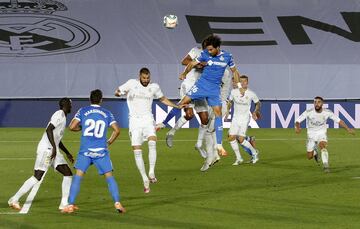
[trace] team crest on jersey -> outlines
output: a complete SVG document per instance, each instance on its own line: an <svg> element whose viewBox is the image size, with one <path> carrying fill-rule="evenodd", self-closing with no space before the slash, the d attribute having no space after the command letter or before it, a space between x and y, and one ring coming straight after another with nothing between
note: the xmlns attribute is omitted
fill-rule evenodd
<svg viewBox="0 0 360 229"><path fill-rule="evenodd" d="M69 10L64 4L53 0L9 0L0 2L0 56L7 56L11 57L18 56L22 56L26 57L52 55L59 54L77 52L91 48L99 42L100 38L100 34L92 27L82 22L70 18L54 15L52 13Z"/></svg>
<svg viewBox="0 0 360 229"><path fill-rule="evenodd" d="M218 59L220 59L220 61L224 61L224 57L222 56Z"/></svg>

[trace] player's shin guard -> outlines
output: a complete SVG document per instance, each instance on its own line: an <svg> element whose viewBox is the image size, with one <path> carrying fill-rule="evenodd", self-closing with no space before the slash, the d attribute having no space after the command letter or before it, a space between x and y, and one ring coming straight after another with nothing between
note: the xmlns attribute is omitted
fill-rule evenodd
<svg viewBox="0 0 360 229"><path fill-rule="evenodd" d="M181 110L179 109L173 108L168 114L165 119L162 123L165 124L167 124L172 118L181 114Z"/></svg>
<svg viewBox="0 0 360 229"><path fill-rule="evenodd" d="M250 150L251 154L252 155L257 154L256 149L246 140L244 140L241 144L242 146L248 148Z"/></svg>
<svg viewBox="0 0 360 229"><path fill-rule="evenodd" d="M201 148L202 146L203 141L205 137L205 134L207 130L207 125L204 125L200 124L198 132L198 136L197 140L196 147Z"/></svg>
<svg viewBox="0 0 360 229"><path fill-rule="evenodd" d="M13 200L17 201L32 188L35 184L39 182L34 176L32 176L28 179L27 179L18 191L12 198L13 198Z"/></svg>
<svg viewBox="0 0 360 229"><path fill-rule="evenodd" d="M72 181L70 189L70 191L68 203L71 205L73 205L75 202L75 200L80 190L80 186L82 179L82 177L77 175L74 175Z"/></svg>
<svg viewBox="0 0 360 229"><path fill-rule="evenodd" d="M237 161L238 160L241 160L242 159L239 148L238 143L236 140L234 140L230 142L230 144L236 156Z"/></svg>
<svg viewBox="0 0 360 229"><path fill-rule="evenodd" d="M325 149L321 149L321 158L324 165L328 165L329 161L329 158L327 149L323 148Z"/></svg>
<svg viewBox="0 0 360 229"><path fill-rule="evenodd" d="M148 179L148 178L145 171L145 167L142 154L142 150L140 149L138 150L134 150L134 153L136 165L141 175L144 182L149 180Z"/></svg>
<svg viewBox="0 0 360 229"><path fill-rule="evenodd" d="M108 188L114 202L114 203L119 202L120 202L120 196L118 186L116 181L114 177L112 176L108 177L107 176L106 180L108 184Z"/></svg>
<svg viewBox="0 0 360 229"><path fill-rule="evenodd" d="M65 176L63 177L62 186L62 194L61 205L64 206L68 205L68 201L69 197L70 189L72 181L72 176Z"/></svg>
<svg viewBox="0 0 360 229"><path fill-rule="evenodd" d="M155 178L155 168L157 155L156 148L156 141L151 140L148 142L149 152L149 175L151 178Z"/></svg>
<svg viewBox="0 0 360 229"><path fill-rule="evenodd" d="M216 143L221 145L222 143L223 132L223 128L222 117L220 116L216 116L215 118L215 122L214 126L215 124L216 139Z"/></svg>

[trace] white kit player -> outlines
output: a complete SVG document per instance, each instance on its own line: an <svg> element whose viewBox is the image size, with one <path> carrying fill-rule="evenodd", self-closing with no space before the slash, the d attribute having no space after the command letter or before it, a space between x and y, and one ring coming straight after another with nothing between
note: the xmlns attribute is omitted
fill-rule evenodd
<svg viewBox="0 0 360 229"><path fill-rule="evenodd" d="M333 112L328 109L323 108L324 101L322 97L318 96L314 98L314 108L309 109L304 112L296 119L295 124L295 131L298 135L301 132L300 123L306 119L307 131L307 138L308 136L307 145L307 157L309 160L313 158L318 162L317 145L320 149L321 153L321 158L323 166L325 172L329 172L329 157L327 149L327 120L331 119L342 127L346 129L349 134L354 134L354 130L350 128L337 116Z"/></svg>
<svg viewBox="0 0 360 229"><path fill-rule="evenodd" d="M168 147L173 147L173 139L176 132L177 131L190 120L194 117L194 109L200 118L200 123L197 142L194 148L199 152L202 157L206 158L206 152L202 148L202 143L204 139L204 135L206 131L206 126L208 122L208 108L206 100L202 99L203 100L196 100L191 102L188 107L184 108L185 115L180 117L177 121L175 125L166 135L166 143ZM181 84L180 89L180 98L183 98L186 94L193 86L200 76L202 71L203 66L200 62L196 67L191 70ZM181 63L186 66L192 61L196 58L200 56L202 49L198 47L193 47L183 59ZM157 124L157 128L164 128L167 122L172 118L178 114L175 113L181 111L174 109L176 110L172 110L163 122L159 124Z"/></svg>
<svg viewBox="0 0 360 229"><path fill-rule="evenodd" d="M158 182L155 174L155 167L157 154L156 151L156 140L157 142L154 118L152 112L152 107L153 99L159 99L164 104L178 109L182 108L173 103L166 97L163 94L158 84L154 83L150 83L150 71L146 68L142 68L140 71L138 80L134 79L130 79L124 84L118 87L114 95L119 97L126 94L129 111L129 133L137 167L142 177L144 185L144 192L146 193L150 192L149 184ZM149 155L149 172L147 176L144 162L141 147L145 139L148 141Z"/></svg>
<svg viewBox="0 0 360 229"><path fill-rule="evenodd" d="M37 154L34 169L34 175L27 179L15 195L10 198L8 202L10 207L17 210L22 210L19 202L20 198L33 188L41 180L48 169L51 166L63 175L62 188L62 195L61 202L58 209L61 210L68 204L68 199L70 187L72 180L72 173L62 153L61 155L59 148L66 153L67 158L68 158L72 164L74 161L72 156L61 141L63 137L66 125L66 117L71 111L72 106L70 98L62 98L59 102L60 109L53 114L41 139L37 147Z"/></svg>
<svg viewBox="0 0 360 229"><path fill-rule="evenodd" d="M260 116L260 110L261 104L257 96L253 91L248 88L248 77L245 75L240 76L240 81L241 87L244 91L243 93L237 88L232 90L229 97L229 103L228 105L227 116L230 108L233 102L234 104L234 110L231 125L228 134L228 139L233 150L236 156L236 160L232 165L240 165L243 161L239 149L238 140L241 145L250 150L252 157L250 162L255 163L259 160L258 156L258 152L249 141L246 140L246 134L249 124L251 116L256 121ZM251 103L254 102L255 106L255 110L250 114Z"/></svg>

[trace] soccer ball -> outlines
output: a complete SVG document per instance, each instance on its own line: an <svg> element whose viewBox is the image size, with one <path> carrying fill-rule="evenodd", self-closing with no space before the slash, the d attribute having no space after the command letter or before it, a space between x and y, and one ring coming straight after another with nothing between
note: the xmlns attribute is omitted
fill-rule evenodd
<svg viewBox="0 0 360 229"><path fill-rule="evenodd" d="M165 27L169 29L173 29L177 26L178 22L178 19L176 15L166 15L165 17L164 15L163 23Z"/></svg>

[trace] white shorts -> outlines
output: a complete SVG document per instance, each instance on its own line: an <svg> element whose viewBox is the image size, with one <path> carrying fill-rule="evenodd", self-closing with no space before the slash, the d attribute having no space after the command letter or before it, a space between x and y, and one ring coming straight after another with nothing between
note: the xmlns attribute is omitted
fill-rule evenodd
<svg viewBox="0 0 360 229"><path fill-rule="evenodd" d="M156 136L155 122L153 118L151 117L152 118L145 117L147 118L130 118L129 123L129 134L131 141L131 145L134 146L138 146L142 145L144 141L145 141L151 136Z"/></svg>
<svg viewBox="0 0 360 229"><path fill-rule="evenodd" d="M314 150L319 142L327 142L327 137L326 133L308 133L308 138L306 146L307 148L307 152L310 152Z"/></svg>
<svg viewBox="0 0 360 229"><path fill-rule="evenodd" d="M241 136L245 137L246 135L246 134L250 120L249 118L245 118L240 120L236 119L233 119L230 126L228 134L230 135Z"/></svg>
<svg viewBox="0 0 360 229"><path fill-rule="evenodd" d="M50 166L54 168L55 170L58 165L66 164L67 166L68 164L63 155L60 151L59 153L59 149L57 149L57 153L55 159L53 160L50 159L52 153L52 149L47 147L48 146L43 146L39 145L37 149L37 155L35 163L34 170L39 170L46 171Z"/></svg>
<svg viewBox="0 0 360 229"><path fill-rule="evenodd" d="M208 111L208 108L206 100L194 100L196 101L191 101L191 104L190 102L189 107L194 109L196 112L197 113L204 112ZM185 81L181 83L180 93L180 97L181 99L184 97L194 84L196 82L191 82Z"/></svg>

